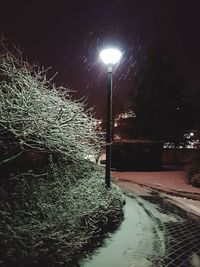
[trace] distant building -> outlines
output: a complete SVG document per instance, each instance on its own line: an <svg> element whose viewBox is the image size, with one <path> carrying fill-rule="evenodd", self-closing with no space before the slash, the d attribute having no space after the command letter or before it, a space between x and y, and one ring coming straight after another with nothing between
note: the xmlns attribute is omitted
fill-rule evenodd
<svg viewBox="0 0 200 267"><path fill-rule="evenodd" d="M131 130L131 129L133 125L133 120L136 116L134 112L132 110L128 110L126 111L116 115L114 119L113 126L113 136L114 140L119 140L126 139L129 137Z"/></svg>

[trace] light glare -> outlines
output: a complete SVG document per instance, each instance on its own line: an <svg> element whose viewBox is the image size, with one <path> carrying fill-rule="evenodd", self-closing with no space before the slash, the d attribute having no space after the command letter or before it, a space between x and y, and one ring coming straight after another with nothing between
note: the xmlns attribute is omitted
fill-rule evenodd
<svg viewBox="0 0 200 267"><path fill-rule="evenodd" d="M105 49L101 51L100 56L102 60L105 64L115 64L120 60L122 55L121 51L118 50L118 49L108 48L110 49Z"/></svg>

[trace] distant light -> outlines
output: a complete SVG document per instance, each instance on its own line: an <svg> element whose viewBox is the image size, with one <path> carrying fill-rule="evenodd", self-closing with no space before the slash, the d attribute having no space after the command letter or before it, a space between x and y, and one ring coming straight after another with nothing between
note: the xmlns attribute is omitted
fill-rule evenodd
<svg viewBox="0 0 200 267"><path fill-rule="evenodd" d="M192 132L191 131L190 136L194 136L194 133Z"/></svg>
<svg viewBox="0 0 200 267"><path fill-rule="evenodd" d="M101 51L100 56L102 60L105 64L115 64L121 59L122 55L121 51L117 49L111 48L107 49L105 49Z"/></svg>
<svg viewBox="0 0 200 267"><path fill-rule="evenodd" d="M114 138L116 140L121 140L121 136L119 135L115 135Z"/></svg>

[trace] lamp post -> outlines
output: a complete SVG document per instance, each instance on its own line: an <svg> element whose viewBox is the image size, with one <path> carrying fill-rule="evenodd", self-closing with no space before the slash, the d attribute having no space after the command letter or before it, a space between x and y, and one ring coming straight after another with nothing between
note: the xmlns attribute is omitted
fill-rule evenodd
<svg viewBox="0 0 200 267"><path fill-rule="evenodd" d="M122 54L118 49L108 48L110 49L105 49L101 51L100 56L102 60L108 67L108 75L107 94L107 110L106 129L106 164L105 183L107 188L110 188L111 167L111 140L112 120L112 79L113 67L121 58Z"/></svg>

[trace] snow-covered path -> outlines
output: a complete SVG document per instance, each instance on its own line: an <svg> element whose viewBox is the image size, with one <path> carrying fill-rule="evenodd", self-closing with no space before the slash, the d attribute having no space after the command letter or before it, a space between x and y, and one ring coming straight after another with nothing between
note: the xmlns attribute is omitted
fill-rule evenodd
<svg viewBox="0 0 200 267"><path fill-rule="evenodd" d="M162 260L165 254L165 246L163 230L163 223L168 222L175 222L179 219L173 216L160 213L155 204L153 204L137 196L126 196L125 214L125 218L119 229L109 238L107 238L104 245L95 251L91 258L83 261L80 265L82 267L124 267L128 266L131 267L162 266Z"/></svg>

